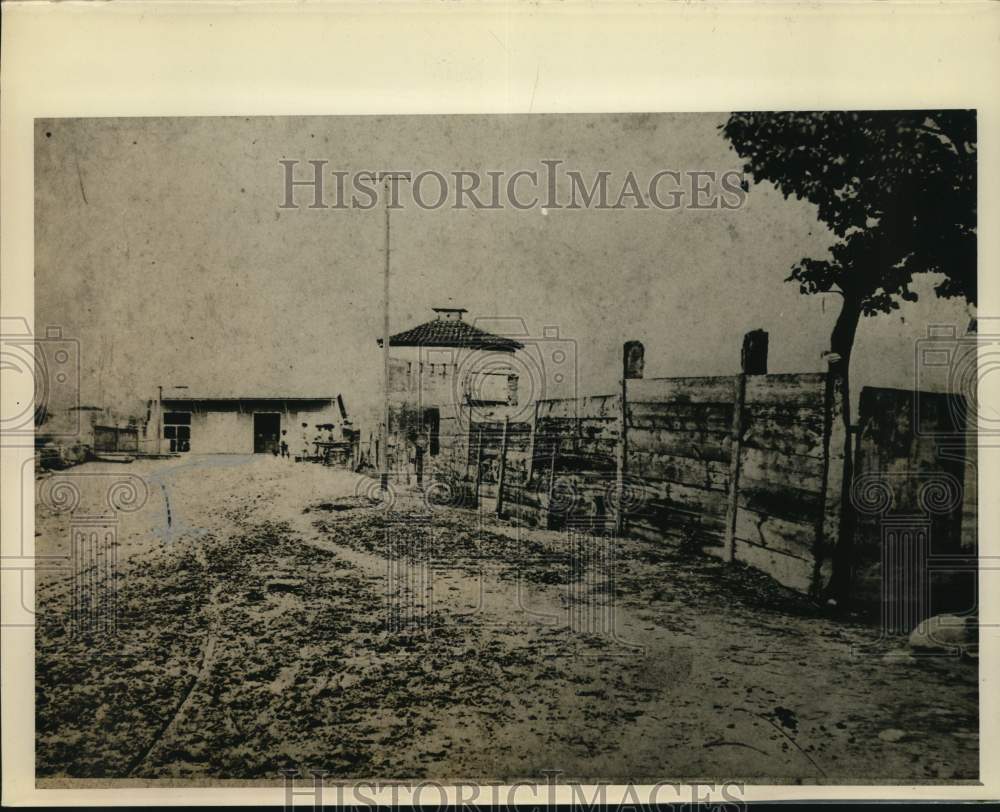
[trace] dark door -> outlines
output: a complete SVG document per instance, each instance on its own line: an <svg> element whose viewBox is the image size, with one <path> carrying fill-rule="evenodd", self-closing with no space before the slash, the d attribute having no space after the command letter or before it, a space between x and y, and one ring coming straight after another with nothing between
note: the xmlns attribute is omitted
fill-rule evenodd
<svg viewBox="0 0 1000 812"><path fill-rule="evenodd" d="M278 448L280 429L280 413L259 413L253 415L254 437L254 453L275 453Z"/></svg>

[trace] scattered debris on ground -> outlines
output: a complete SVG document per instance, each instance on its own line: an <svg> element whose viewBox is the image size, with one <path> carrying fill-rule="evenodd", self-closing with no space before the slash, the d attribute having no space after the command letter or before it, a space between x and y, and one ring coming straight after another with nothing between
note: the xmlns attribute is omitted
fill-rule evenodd
<svg viewBox="0 0 1000 812"><path fill-rule="evenodd" d="M876 627L838 621L756 572L692 554L681 545L622 539L611 543L506 525L473 512L397 502L391 509L359 493L355 474L256 458L230 466L137 460L130 467L161 478L140 511L122 515L118 528L118 634L79 636L69 622L74 582L67 572L40 575L37 597L37 766L39 778L280 778L280 769L324 769L336 778L539 779L542 769L560 769L565 780L652 781L716 777L778 783L973 780L978 774L978 686L975 662L947 656L893 656L907 640L882 637ZM38 552L68 550L66 514L39 512ZM182 535L164 537L166 498Z"/></svg>

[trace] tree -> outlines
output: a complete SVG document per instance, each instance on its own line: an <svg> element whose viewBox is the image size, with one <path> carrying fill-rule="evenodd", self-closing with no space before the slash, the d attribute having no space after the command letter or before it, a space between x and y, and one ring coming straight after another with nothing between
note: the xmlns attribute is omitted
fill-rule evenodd
<svg viewBox="0 0 1000 812"><path fill-rule="evenodd" d="M910 288L916 273L941 274L934 291L943 298L961 296L976 304L976 119L974 110L924 111L733 113L721 129L745 163L744 170L755 182L772 182L785 196L808 200L818 207L818 216L838 237L827 258L804 258L793 266L786 280L797 282L803 294L835 292L842 296L842 307L831 334L830 350L840 357L833 368L844 377L844 422L850 427L849 365L860 318L898 309L901 301L915 301L918 295ZM845 449L845 483L852 479L850 440ZM842 533L850 535L850 515L842 515Z"/></svg>

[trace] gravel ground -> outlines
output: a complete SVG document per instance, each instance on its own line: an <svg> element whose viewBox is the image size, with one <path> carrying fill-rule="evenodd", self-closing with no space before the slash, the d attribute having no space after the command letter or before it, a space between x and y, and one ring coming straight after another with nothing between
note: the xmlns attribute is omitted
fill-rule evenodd
<svg viewBox="0 0 1000 812"><path fill-rule="evenodd" d="M36 750L38 779L279 779L282 769L323 769L334 779L381 778L487 781L542 780L544 770L558 770L565 780L633 781L700 780L787 783L951 782L978 778L977 668L974 662L909 656L903 639L881 640L878 629L823 614L754 571L701 557L672 542L609 541L509 526L470 511L430 507L414 495L388 506L370 498L372 482L346 472L270 458L190 457L186 459L86 465L38 481L42 495L63 479L81 486L76 515L43 496L36 521L36 554L62 556L63 566L39 573L36 606ZM115 514L117 633L73 625L73 597L91 573L74 578L69 538L78 515L104 498L109 484L134 475L144 485L130 512Z"/></svg>

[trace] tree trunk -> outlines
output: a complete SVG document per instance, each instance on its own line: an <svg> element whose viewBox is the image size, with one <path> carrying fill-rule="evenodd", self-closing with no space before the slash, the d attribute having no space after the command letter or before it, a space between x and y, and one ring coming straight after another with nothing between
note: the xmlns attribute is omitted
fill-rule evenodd
<svg viewBox="0 0 1000 812"><path fill-rule="evenodd" d="M843 491L841 505L839 538L827 541L835 544L833 555L833 571L828 595L845 605L849 597L853 573L853 548L855 523L849 495L853 482L853 442L851 413L851 394L849 382L850 361L857 329L862 312L861 306L862 296L845 292L842 308L831 334L830 351L840 355L839 360L831 365L831 371L840 374L843 380L843 394L841 418L844 424L843 475Z"/></svg>

